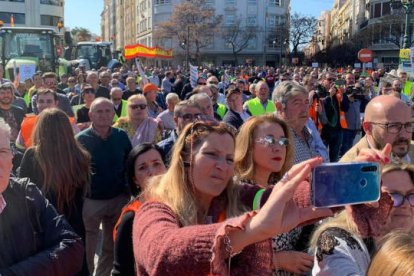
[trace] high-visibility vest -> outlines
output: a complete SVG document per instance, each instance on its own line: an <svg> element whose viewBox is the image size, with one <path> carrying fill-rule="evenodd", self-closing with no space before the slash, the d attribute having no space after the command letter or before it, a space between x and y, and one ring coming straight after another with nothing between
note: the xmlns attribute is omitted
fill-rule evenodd
<svg viewBox="0 0 414 276"><path fill-rule="evenodd" d="M316 126L319 131L321 131L323 126L320 119L319 120L318 115L316 111L316 105L318 101L317 99L313 99L313 101L311 105L310 103L309 112L309 117L312 119ZM321 102L320 104L322 104Z"/></svg>
<svg viewBox="0 0 414 276"><path fill-rule="evenodd" d="M410 98L411 97L411 93L413 84L414 83L410 81L406 81L404 85L402 93Z"/></svg>
<svg viewBox="0 0 414 276"><path fill-rule="evenodd" d="M222 119L223 119L227 111L227 109L225 105L218 103L218 106L216 111L217 113L221 118Z"/></svg>
<svg viewBox="0 0 414 276"><path fill-rule="evenodd" d="M342 93L339 89L337 93L336 92L336 97L338 102L339 112L339 116L340 124L343 129L347 129L348 128L346 120L345 113L343 110L342 112L341 109Z"/></svg>
<svg viewBox="0 0 414 276"><path fill-rule="evenodd" d="M276 111L276 108L273 102L269 100L267 100L266 108L265 110L260 100L257 96L256 98L249 100L246 102L248 109L252 115L253 116L258 116L267 113L272 113Z"/></svg>
<svg viewBox="0 0 414 276"><path fill-rule="evenodd" d="M23 139L25 149L31 146L32 146L32 136L33 130L37 123L38 115L32 114L28 114L23 120L21 126L21 135ZM73 117L69 117L70 123L73 124L75 123L75 119ZM56 135L60 135L58 132Z"/></svg>
<svg viewBox="0 0 414 276"><path fill-rule="evenodd" d="M128 102L126 100L122 100L121 116L120 117L126 117L127 115L127 108ZM119 116L115 113L113 121L114 123L119 119Z"/></svg>
<svg viewBox="0 0 414 276"><path fill-rule="evenodd" d="M25 102L27 107L29 107L30 103L30 99L29 92L26 92L24 96L23 97L23 98Z"/></svg>

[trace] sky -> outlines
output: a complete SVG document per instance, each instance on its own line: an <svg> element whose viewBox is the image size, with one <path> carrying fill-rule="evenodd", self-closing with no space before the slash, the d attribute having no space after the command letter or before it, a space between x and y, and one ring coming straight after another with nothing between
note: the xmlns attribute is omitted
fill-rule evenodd
<svg viewBox="0 0 414 276"><path fill-rule="evenodd" d="M100 35L100 15L103 10L103 4L104 0L65 0L65 26L72 29L75 27L83 27L88 29L95 34ZM318 18L322 10L328 10L332 8L334 0L291 0L291 11L300 13L301 14L314 16Z"/></svg>

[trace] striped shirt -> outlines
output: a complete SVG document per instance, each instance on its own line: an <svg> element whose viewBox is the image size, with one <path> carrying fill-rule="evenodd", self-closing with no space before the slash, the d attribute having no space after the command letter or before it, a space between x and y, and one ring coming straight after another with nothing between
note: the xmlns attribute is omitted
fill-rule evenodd
<svg viewBox="0 0 414 276"><path fill-rule="evenodd" d="M3 196L2 195L1 193L0 195L0 214L2 213L6 206L6 203Z"/></svg>

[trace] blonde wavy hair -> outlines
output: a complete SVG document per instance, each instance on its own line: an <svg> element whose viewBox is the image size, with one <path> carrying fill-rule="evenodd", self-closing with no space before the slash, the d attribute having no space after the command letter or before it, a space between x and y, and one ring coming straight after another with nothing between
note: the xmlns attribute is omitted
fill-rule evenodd
<svg viewBox="0 0 414 276"><path fill-rule="evenodd" d="M215 133L222 135L230 135L235 141L235 132L224 123L213 123L200 121L186 126L173 146L170 167L164 175L151 178L143 195L143 200L152 200L159 201L169 206L177 216L182 226L194 225L199 223L197 215L200 208L195 193L195 188L192 181L193 151L203 143L210 134ZM242 209L239 205L239 193L236 185L231 177L224 192L227 202L227 206L226 213L227 217L232 217L242 213Z"/></svg>
<svg viewBox="0 0 414 276"><path fill-rule="evenodd" d="M385 236L382 245L372 260L367 272L367 276L397 276L414 275L414 237L412 233L408 233L401 231L394 231Z"/></svg>
<svg viewBox="0 0 414 276"><path fill-rule="evenodd" d="M241 127L237 136L236 142L235 159L235 168L236 176L240 179L252 180L256 172L256 165L253 159L253 153L255 146L255 131L257 130L258 126L264 123L268 123L280 125L284 131L285 137L289 139L289 143L286 149L285 161L280 171L278 172L274 172L276 175L276 179L280 179L292 166L294 153L293 144L293 140L291 139L290 130L285 122L273 114L265 114L265 115L250 117Z"/></svg>

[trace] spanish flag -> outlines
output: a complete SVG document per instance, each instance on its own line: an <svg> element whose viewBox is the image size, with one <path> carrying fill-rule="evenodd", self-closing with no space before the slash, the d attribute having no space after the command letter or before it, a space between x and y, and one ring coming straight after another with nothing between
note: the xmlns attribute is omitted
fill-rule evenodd
<svg viewBox="0 0 414 276"><path fill-rule="evenodd" d="M15 23L14 25L14 16L15 15L11 14L10 19L10 26L13 27L14 27Z"/></svg>

